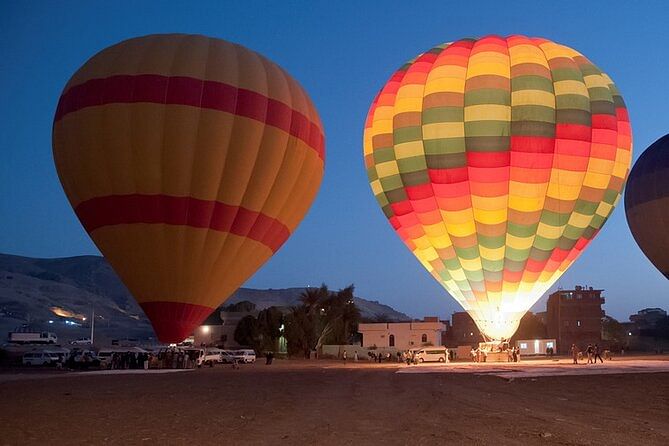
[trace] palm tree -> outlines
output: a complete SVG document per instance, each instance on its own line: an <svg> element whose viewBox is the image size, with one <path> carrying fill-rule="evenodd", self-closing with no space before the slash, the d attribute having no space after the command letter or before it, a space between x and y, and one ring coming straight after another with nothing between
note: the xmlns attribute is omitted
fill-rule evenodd
<svg viewBox="0 0 669 446"><path fill-rule="evenodd" d="M303 305L307 308L308 312L312 314L317 312L321 303L326 300L329 294L329 290L325 284L323 284L318 288L307 288L301 293L300 298Z"/></svg>

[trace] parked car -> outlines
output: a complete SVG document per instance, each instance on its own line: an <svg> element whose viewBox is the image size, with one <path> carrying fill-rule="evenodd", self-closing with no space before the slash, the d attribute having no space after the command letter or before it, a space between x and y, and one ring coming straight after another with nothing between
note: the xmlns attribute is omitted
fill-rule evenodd
<svg viewBox="0 0 669 446"><path fill-rule="evenodd" d="M221 350L221 362L227 364L231 364L235 362L236 360L235 353L234 351L226 350Z"/></svg>
<svg viewBox="0 0 669 446"><path fill-rule="evenodd" d="M86 337L85 338L81 338L74 340L69 343L72 345L88 345L92 344L92 342L90 338Z"/></svg>
<svg viewBox="0 0 669 446"><path fill-rule="evenodd" d="M95 352L91 350L83 349L76 348L71 351L69 357L66 362L67 366L72 369L87 369L90 367L96 368L100 366L100 360Z"/></svg>
<svg viewBox="0 0 669 446"><path fill-rule="evenodd" d="M254 363L256 360L256 354L254 350L248 349L241 349L243 350L238 350L234 352L234 358L238 360L238 362L249 363Z"/></svg>
<svg viewBox="0 0 669 446"><path fill-rule="evenodd" d="M448 350L444 347L426 347L416 351L416 358L419 363L428 362L448 362Z"/></svg>
<svg viewBox="0 0 669 446"><path fill-rule="evenodd" d="M58 354L49 352L28 352L23 355L22 362L24 365L31 366L54 365L59 362L59 358Z"/></svg>
<svg viewBox="0 0 669 446"><path fill-rule="evenodd" d="M204 363L207 365L213 366L215 364L220 364L224 362L222 357L223 353L223 350L216 348L208 348L205 350Z"/></svg>

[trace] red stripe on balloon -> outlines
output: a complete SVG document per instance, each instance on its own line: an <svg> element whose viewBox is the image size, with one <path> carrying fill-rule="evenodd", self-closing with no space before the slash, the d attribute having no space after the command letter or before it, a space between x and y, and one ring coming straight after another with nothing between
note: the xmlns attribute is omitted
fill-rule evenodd
<svg viewBox="0 0 669 446"><path fill-rule="evenodd" d="M179 76L167 76L152 74L119 75L106 78L92 79L70 88L60 98L55 115L54 122L58 121L66 115L88 107L117 103L152 103L168 105L184 105L222 111L252 119L282 130L303 141L324 159L324 137L318 125L299 112L279 101L250 90L236 87L226 83Z"/></svg>
<svg viewBox="0 0 669 446"><path fill-rule="evenodd" d="M114 195L94 198L80 203L75 210L85 229L90 233L96 229L107 226L138 223L180 225L226 232L256 240L276 252L291 234L286 226L276 219L255 211L214 201L202 200L190 197L180 197L164 195L147 195L133 194L131 195Z"/></svg>
<svg viewBox="0 0 669 446"><path fill-rule="evenodd" d="M179 343L193 333L194 329L200 325L216 309L200 305L178 302L170 302L156 301L139 303L151 323L159 340L164 343Z"/></svg>

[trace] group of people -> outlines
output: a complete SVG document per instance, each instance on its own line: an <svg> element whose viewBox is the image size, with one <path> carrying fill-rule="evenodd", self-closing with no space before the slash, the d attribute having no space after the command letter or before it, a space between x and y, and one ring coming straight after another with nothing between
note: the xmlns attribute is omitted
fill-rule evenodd
<svg viewBox="0 0 669 446"><path fill-rule="evenodd" d="M512 347L507 349L508 361L509 362L519 362L520 356L520 348L516 346Z"/></svg>
<svg viewBox="0 0 669 446"><path fill-rule="evenodd" d="M595 343L596 344L588 344L585 353L587 356L587 364L596 364L598 358L602 364L603 362L599 345ZM571 351L573 362L573 364L578 364L580 358L582 360L583 354L576 345L577 344L572 344L570 351Z"/></svg>
<svg viewBox="0 0 669 446"><path fill-rule="evenodd" d="M136 369L148 369L150 361L153 355L147 352L116 352L112 353L109 364L109 368L113 370Z"/></svg>
<svg viewBox="0 0 669 446"><path fill-rule="evenodd" d="M160 368L184 369L195 368L197 365L197 360L198 350L186 350L173 348L169 348L160 351L157 355L157 367Z"/></svg>
<svg viewBox="0 0 669 446"><path fill-rule="evenodd" d="M408 365L417 365L419 361L415 350L407 350L400 353L398 351L398 355L400 355L398 363L399 362L404 362Z"/></svg>
<svg viewBox="0 0 669 446"><path fill-rule="evenodd" d="M89 351L85 350L83 351L75 349L65 355L59 355L59 360L56 366L58 369L79 370L86 370L100 366L100 361Z"/></svg>
<svg viewBox="0 0 669 446"><path fill-rule="evenodd" d="M368 358L370 361L379 363L386 362L406 363L407 365L418 364L418 359L416 355L416 351L410 350L404 351L397 351L394 355L389 352L380 352L376 353L371 351L367 353ZM345 349L341 355L341 357L345 363L348 359L348 354ZM354 353L354 360L356 363L359 359L357 349Z"/></svg>
<svg viewBox="0 0 669 446"><path fill-rule="evenodd" d="M382 353L368 352L367 354L369 361L376 362L380 363L384 361L391 361L392 357L391 353ZM341 357L345 363L348 359L348 352L345 350L342 351ZM354 353L353 359L356 363L359 359L357 349Z"/></svg>

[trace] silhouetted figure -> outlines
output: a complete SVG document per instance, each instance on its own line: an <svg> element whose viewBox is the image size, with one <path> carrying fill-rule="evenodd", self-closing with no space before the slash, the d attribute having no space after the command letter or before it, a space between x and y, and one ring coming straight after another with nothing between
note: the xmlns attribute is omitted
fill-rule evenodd
<svg viewBox="0 0 669 446"><path fill-rule="evenodd" d="M602 364L603 362L603 360L600 354L600 350L598 344L595 344L593 348L593 353L594 357L593 362L595 365L598 358Z"/></svg>
<svg viewBox="0 0 669 446"><path fill-rule="evenodd" d="M579 352L578 349L575 344L572 344L571 349L572 356L573 360L573 364L578 364L578 356Z"/></svg>

